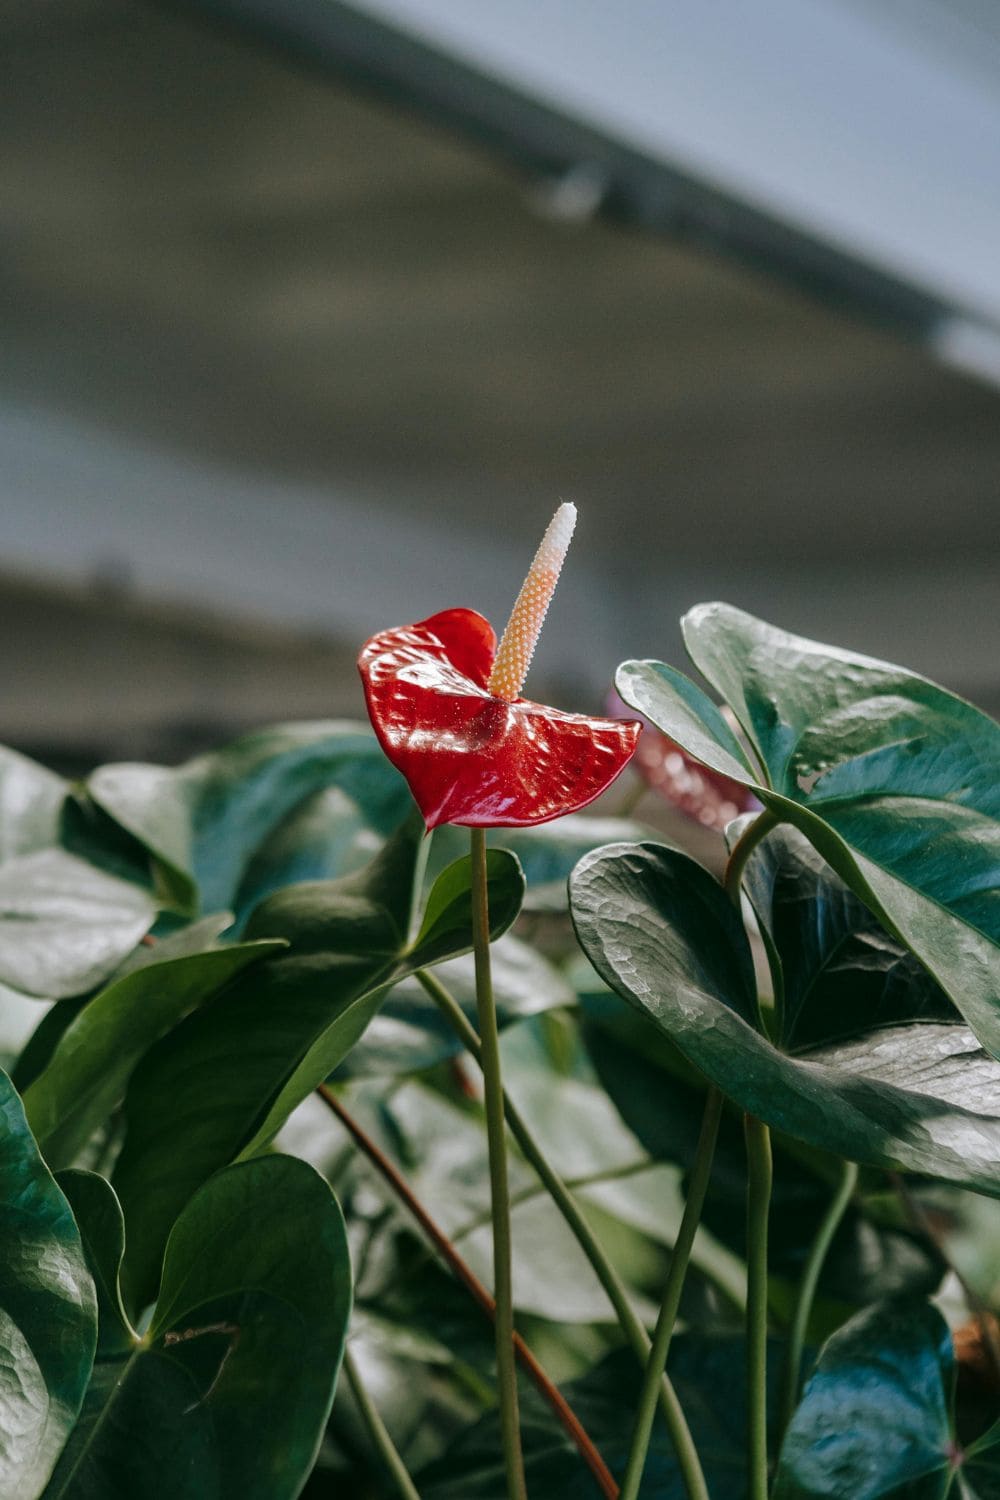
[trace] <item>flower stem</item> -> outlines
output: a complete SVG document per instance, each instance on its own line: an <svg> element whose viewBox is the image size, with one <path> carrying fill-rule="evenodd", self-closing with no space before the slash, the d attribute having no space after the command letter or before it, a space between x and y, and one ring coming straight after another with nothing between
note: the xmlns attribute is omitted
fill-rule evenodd
<svg viewBox="0 0 1000 1500"><path fill-rule="evenodd" d="M550 1163L507 1093L503 1094L507 1124L525 1158L535 1170L587 1258L608 1297L624 1335L643 1367L647 1368L652 1345L641 1320L632 1307L627 1290L565 1182ZM653 1382L653 1408L658 1396L690 1500L706 1500L707 1491L698 1455L682 1409L661 1362ZM482 1051L479 1037L452 995L435 975L425 970L416 973L426 992L434 999L471 1055L482 1065Z"/></svg>
<svg viewBox="0 0 1000 1500"><path fill-rule="evenodd" d="M394 1482L395 1488L402 1500L420 1500L418 1492L376 1408L362 1382L355 1362L348 1346L344 1348L343 1368L362 1419L372 1442Z"/></svg>
<svg viewBox="0 0 1000 1500"><path fill-rule="evenodd" d="M814 1239L801 1280L785 1355L782 1392L781 1431L786 1431L798 1403L803 1345L820 1275L834 1236L851 1200L858 1181L858 1166L845 1160L841 1165L841 1175L839 1183Z"/></svg>
<svg viewBox="0 0 1000 1500"><path fill-rule="evenodd" d="M744 1118L748 1172L747 1211L747 1249L748 1283L746 1354L748 1414L748 1500L768 1500L767 1414L768 1237L768 1223L772 1178L772 1160L769 1128L749 1113Z"/></svg>
<svg viewBox="0 0 1000 1500"><path fill-rule="evenodd" d="M492 1296L461 1256L452 1242L416 1196L395 1166L361 1127L329 1086L321 1084L316 1091L399 1200L406 1208L457 1280L492 1321L496 1319L496 1305ZM576 1415L547 1375L519 1334L513 1335L513 1347L518 1361L577 1448L607 1500L617 1500L618 1488L610 1472Z"/></svg>
<svg viewBox="0 0 1000 1500"><path fill-rule="evenodd" d="M723 1101L720 1091L712 1087L707 1095L697 1149L681 1224L674 1247L660 1311L645 1372L620 1500L636 1500L647 1456L659 1388L662 1381L688 1264L711 1173ZM699 1466L696 1476L685 1464L684 1454L677 1450L690 1500L707 1500L708 1491Z"/></svg>
<svg viewBox="0 0 1000 1500"><path fill-rule="evenodd" d="M516 1371L513 1349L512 1243L498 1027L492 987L485 831L481 828L471 828L472 925L475 966L478 1026L481 1040L492 1213L496 1349L500 1419L507 1479L508 1500L526 1500L526 1487L520 1439Z"/></svg>

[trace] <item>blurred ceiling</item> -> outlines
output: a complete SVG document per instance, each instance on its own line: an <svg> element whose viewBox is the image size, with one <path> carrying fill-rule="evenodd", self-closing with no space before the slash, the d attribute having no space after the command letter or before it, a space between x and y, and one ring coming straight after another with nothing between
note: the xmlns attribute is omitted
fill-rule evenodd
<svg viewBox="0 0 1000 1500"><path fill-rule="evenodd" d="M585 522L579 589L553 659L557 673L597 679L591 663L578 667L585 588L602 594L593 656L603 678L617 653L666 654L676 643L666 624L701 592L721 593L790 627L906 661L991 704L1000 700L989 600L995 601L1000 392L934 363L924 350L713 253L589 216L586 181L536 178L393 103L293 63L255 38L204 25L183 11L121 0L0 0L0 306L0 569L101 591L113 575L106 606L158 573L161 598L344 640L402 612L467 601L500 612L519 575L495 576L527 553L557 499L575 498ZM247 719L281 712L280 674L239 710ZM465 553L480 596L439 578L436 543L457 572ZM217 574L183 562L185 550L217 559ZM65 672L79 676L73 642L66 642Z"/></svg>

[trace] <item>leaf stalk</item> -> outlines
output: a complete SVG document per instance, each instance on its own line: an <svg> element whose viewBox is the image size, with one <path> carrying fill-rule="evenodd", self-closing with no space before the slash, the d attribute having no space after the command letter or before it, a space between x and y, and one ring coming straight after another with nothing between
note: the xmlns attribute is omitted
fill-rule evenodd
<svg viewBox="0 0 1000 1500"><path fill-rule="evenodd" d="M801 1384L802 1350L820 1276L834 1237L856 1189L859 1172L855 1163L843 1160L838 1185L813 1241L800 1284L785 1353L782 1387L781 1434L787 1429L798 1403Z"/></svg>
<svg viewBox="0 0 1000 1500"><path fill-rule="evenodd" d="M420 1500L419 1494L381 1417L362 1381L349 1347L345 1346L343 1358L343 1368L360 1415L374 1447L391 1477L400 1500Z"/></svg>
<svg viewBox="0 0 1000 1500"><path fill-rule="evenodd" d="M683 1216L674 1247L660 1310L645 1371L620 1500L636 1500L646 1462L658 1395L674 1329L687 1269L711 1174L723 1102L722 1093L713 1086L706 1097L701 1129ZM689 1452L677 1446L677 1455L690 1500L708 1500L707 1486L688 1430Z"/></svg>
<svg viewBox="0 0 1000 1500"><path fill-rule="evenodd" d="M631 1305L629 1293L580 1208L569 1187L549 1161L508 1094L504 1093L504 1105L507 1124L528 1163L532 1166L579 1244L609 1299L623 1333L643 1367L648 1368L652 1344L639 1316ZM707 1500L707 1490L698 1454L680 1402L660 1362L658 1374L653 1380L653 1409L658 1397L690 1500ZM423 969L416 977L445 1016L473 1058L482 1066L482 1051L479 1037L453 996L435 975Z"/></svg>
<svg viewBox="0 0 1000 1500"><path fill-rule="evenodd" d="M747 1439L749 1500L768 1500L767 1405L768 1251L768 1223L772 1182L772 1158L769 1128L749 1113L744 1119L748 1173L747 1204L747 1254L748 1276L746 1355L748 1414Z"/></svg>

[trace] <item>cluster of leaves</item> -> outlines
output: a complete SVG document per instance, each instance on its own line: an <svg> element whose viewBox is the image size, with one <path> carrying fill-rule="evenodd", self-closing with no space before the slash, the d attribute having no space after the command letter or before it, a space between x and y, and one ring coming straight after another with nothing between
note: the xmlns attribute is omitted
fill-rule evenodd
<svg viewBox="0 0 1000 1500"><path fill-rule="evenodd" d="M483 1281L490 1282L489 1190L477 1073L423 983L432 971L472 1017L470 870L460 829L425 838L405 786L366 730L331 722L271 729L178 768L108 765L76 787L13 752L0 751L0 999L19 1016L25 995L42 1004L29 1036L6 1039L0 1179L0 1500L114 1500L391 1494L340 1370L346 1343L425 1500L501 1500L490 1322L436 1257L403 1203L314 1091L326 1084ZM772 981L763 999L747 922L714 875L637 824L582 816L494 836L488 862L494 975L508 1090L536 1143L573 1191L642 1316L651 1322L678 1227L707 1086L729 1101L669 1366L716 1500L745 1496L742 1318L745 1285L743 1112L775 1130L770 1296L776 1382L798 1283L844 1159L864 1164L860 1183L826 1257L809 1326L812 1373L786 1432L774 1431L774 1500L986 1500L1000 1493L1000 1429L956 1399L952 1336L934 1302L945 1264L898 1194L899 1175L1000 1198L1000 728L959 699L900 669L796 639L724 606L702 606L684 622L693 661L740 722L740 738L696 684L661 663L629 662L618 675L621 696L704 765L748 789L765 809L728 830ZM511 1158L518 1322L615 1475L623 1472L641 1373L592 1268L525 1158ZM548 1403L524 1387L524 1440L529 1489L551 1500L599 1493ZM667 1430L656 1426L641 1496L661 1500L685 1493Z"/></svg>

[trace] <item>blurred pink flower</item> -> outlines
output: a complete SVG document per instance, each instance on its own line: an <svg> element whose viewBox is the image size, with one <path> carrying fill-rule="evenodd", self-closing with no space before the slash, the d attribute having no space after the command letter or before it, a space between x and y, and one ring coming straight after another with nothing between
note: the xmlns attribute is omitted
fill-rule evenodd
<svg viewBox="0 0 1000 1500"><path fill-rule="evenodd" d="M659 729L638 715L644 725L632 763L648 786L681 813L702 826L721 833L728 823L743 813L759 810L761 804L749 789L696 761ZM608 695L606 705L608 714L617 717L637 717L612 688ZM735 731L737 727L727 707L721 709Z"/></svg>

